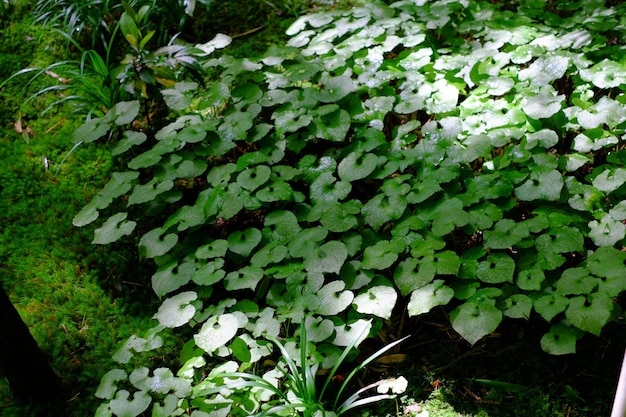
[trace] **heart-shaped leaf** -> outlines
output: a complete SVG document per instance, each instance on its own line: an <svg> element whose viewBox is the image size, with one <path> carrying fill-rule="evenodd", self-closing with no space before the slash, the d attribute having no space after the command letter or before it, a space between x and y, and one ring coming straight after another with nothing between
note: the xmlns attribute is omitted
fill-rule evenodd
<svg viewBox="0 0 626 417"><path fill-rule="evenodd" d="M130 235L134 230L136 226L136 222L126 220L128 213L120 212L108 218L102 226L94 231L94 238L92 242L94 244L108 244L116 241L124 236Z"/></svg>
<svg viewBox="0 0 626 417"><path fill-rule="evenodd" d="M494 332L502 320L502 314L500 310L490 303L469 301L454 310L450 314L450 320L453 327L460 335L472 345L485 336Z"/></svg>
<svg viewBox="0 0 626 417"><path fill-rule="evenodd" d="M603 327L608 321L611 316L613 308L613 303L611 297L603 293L593 293L586 296L581 296L570 299L569 305L565 313L568 320L575 326L583 330L599 336Z"/></svg>
<svg viewBox="0 0 626 417"><path fill-rule="evenodd" d="M228 245L228 249L233 252L242 256L247 257L261 241L262 235L258 229L254 228L249 228L243 231L235 231L227 238Z"/></svg>
<svg viewBox="0 0 626 417"><path fill-rule="evenodd" d="M482 281L486 283L492 283L513 282L513 276L515 269L515 261L506 254L497 252L489 255L486 261L479 262L476 272L476 276Z"/></svg>
<svg viewBox="0 0 626 417"><path fill-rule="evenodd" d="M332 281L322 287L317 293L319 300L319 306L315 312L325 316L334 316L345 310L352 303L354 296L352 292L347 290L344 291L345 287L345 283L340 280Z"/></svg>
<svg viewBox="0 0 626 417"><path fill-rule="evenodd" d="M309 253L304 255L304 265L307 271L313 273L317 272L338 274L347 259L347 249L344 243L339 241L330 241L310 251Z"/></svg>
<svg viewBox="0 0 626 417"><path fill-rule="evenodd" d="M233 291L243 289L249 289L254 290L259 282L263 277L264 273L262 268L251 266L247 266L235 271L228 273L225 278L225 286L228 291Z"/></svg>
<svg viewBox="0 0 626 417"><path fill-rule="evenodd" d="M218 349L226 345L237 334L239 327L239 321L234 314L227 313L217 316L210 317L203 325L199 332L193 336L196 343L196 345L211 355Z"/></svg>
<svg viewBox="0 0 626 417"><path fill-rule="evenodd" d="M435 280L433 282L415 290L411 294L407 309L410 316L415 316L429 312L433 308L439 305L446 305L454 296L454 290L444 285L444 280Z"/></svg>
<svg viewBox="0 0 626 417"><path fill-rule="evenodd" d="M541 338L541 346L544 351L550 354L557 355L571 354L576 353L576 341L577 339L575 331L569 326L561 324L557 324L551 327L550 331Z"/></svg>
<svg viewBox="0 0 626 417"><path fill-rule="evenodd" d="M165 300L164 300L158 311L154 316L160 324L166 327L173 328L179 327L189 322L196 312L196 308L190 303L198 297L196 292L190 291L185 291Z"/></svg>
<svg viewBox="0 0 626 417"><path fill-rule="evenodd" d="M175 246L178 241L178 235L172 233L166 234L165 230L161 228L156 228L142 236L139 243L139 252L141 256L148 258L152 258L166 254L171 249Z"/></svg>
<svg viewBox="0 0 626 417"><path fill-rule="evenodd" d="M367 314L371 314L386 319L390 318L397 299L397 293L392 287L380 285L368 289L354 298L353 302L356 306L356 310L360 313Z"/></svg>

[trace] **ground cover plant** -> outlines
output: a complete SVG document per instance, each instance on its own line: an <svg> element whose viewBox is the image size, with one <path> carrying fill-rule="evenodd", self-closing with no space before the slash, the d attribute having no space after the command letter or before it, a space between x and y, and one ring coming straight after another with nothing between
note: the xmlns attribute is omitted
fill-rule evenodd
<svg viewBox="0 0 626 417"><path fill-rule="evenodd" d="M266 412L278 398L286 398L285 416L295 408L302 391L285 381L298 380L297 370L330 369L364 331L381 340L359 345L365 354L409 334L419 318L436 316L476 349L510 322L526 320L534 324L534 346L556 355L571 354L593 335L605 335L612 325L623 330L624 218L623 128L625 119L620 37L622 6L607 7L603 2L507 5L460 1L373 3L301 17L290 28L288 45L276 45L259 57L231 58L225 36L203 44L204 51L226 48L203 63L211 76L203 87L199 81L178 79L158 91L166 108L155 119L150 96L118 102L74 131L72 140L117 157L112 178L74 218L74 226L96 226L93 244L138 244L139 255L156 265L151 284L161 302L154 315L158 326L130 338L112 358L119 363L105 375L95 395L103 401L96 415L247 415ZM527 415L571 415L569 410L540 404L549 395L528 389L523 400L536 405ZM500 388L500 394L524 388L521 381L500 382L494 374L461 392L480 393L480 385ZM389 414L404 413L423 416L438 399L421 406L404 397ZM163 338L179 338L180 361L161 361ZM241 375L257 375L274 384L275 390L247 385ZM439 394L454 383L422 375ZM332 404L320 403L317 411L332 410ZM278 361L280 351L294 362ZM409 379L409 391L422 383Z"/></svg>
<svg viewBox="0 0 626 417"><path fill-rule="evenodd" d="M626 180L621 142L626 115L619 53L623 49L613 30L622 26L620 6L608 7L601 2L569 3L547 10L540 4L512 6L516 13L486 2L433 1L420 3L401 1L390 4L374 2L347 10L303 16L289 28L290 42L273 47L259 59L238 59L223 55L204 64L218 75L203 90L194 82L184 82L162 91L171 116L157 129L136 130L132 123L145 118L139 101L120 102L103 117L91 119L74 133L75 141L93 142L105 136L115 141L113 152L129 161L73 220L77 227L99 221L93 243L108 244L130 236L138 239L139 253L157 264L151 287L163 301L155 316L159 324L144 337L132 337L115 356L122 366L106 375L97 394L104 400L98 415L139 415L151 406L154 414L246 415L260 411L269 398L266 390L214 390L225 382L221 373L251 368L278 384L285 371L280 365L262 367L272 355L272 344L263 339L282 337L285 348L295 353L305 349L307 361L331 368L342 350L365 327L374 335L404 309L415 317L446 305L452 328L472 345L496 330L505 317L524 320L536 315L552 326L537 341L546 352L559 355L575 352L577 342L586 332L598 336L607 323L622 317L618 298L624 290L624 184ZM133 354L157 348L159 334L177 328L187 339L178 369L132 367ZM296 336L303 325L309 338L306 344ZM224 362L206 374L206 362ZM218 37L212 45L225 46Z"/></svg>

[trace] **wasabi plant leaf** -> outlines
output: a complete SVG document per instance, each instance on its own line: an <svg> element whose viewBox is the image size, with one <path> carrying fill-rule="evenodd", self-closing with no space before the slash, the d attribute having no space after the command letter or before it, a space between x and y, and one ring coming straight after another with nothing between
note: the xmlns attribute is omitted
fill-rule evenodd
<svg viewBox="0 0 626 417"><path fill-rule="evenodd" d="M317 293L319 301L319 305L315 312L325 316L334 316L340 313L350 306L354 298L354 295L351 291L345 290L345 282L338 280L336 281L332 281L322 287Z"/></svg>
<svg viewBox="0 0 626 417"><path fill-rule="evenodd" d="M108 244L119 240L121 237L129 235L133 232L136 226L136 222L127 220L128 213L120 212L108 218L101 227L94 231L94 238L92 242L94 244Z"/></svg>
<svg viewBox="0 0 626 417"><path fill-rule="evenodd" d="M256 228L249 228L243 231L235 231L227 238L228 245L228 249L233 252L242 256L247 257L261 241L262 237L262 233Z"/></svg>
<svg viewBox="0 0 626 417"><path fill-rule="evenodd" d="M415 316L429 312L433 308L439 305L445 305L449 303L454 296L454 290L444 285L444 280L436 280L431 283L417 289L412 292L407 308L409 316Z"/></svg>
<svg viewBox="0 0 626 417"><path fill-rule="evenodd" d="M397 293L392 287L386 286L374 286L363 293L356 296L353 301L353 304L356 305L356 309L359 313L366 314L371 314L386 319L390 318L397 299Z"/></svg>
<svg viewBox="0 0 626 417"><path fill-rule="evenodd" d="M225 346L228 342L234 338L238 331L239 327L239 321L234 314L227 313L217 316L210 317L203 325L199 332L193 336L197 346L204 350L207 354L211 355L219 348Z"/></svg>
<svg viewBox="0 0 626 417"><path fill-rule="evenodd" d="M515 189L515 194L523 201L544 200L554 201L559 200L564 183L561 173L555 170L546 172L542 171L532 171L530 174L529 179L520 186Z"/></svg>
<svg viewBox="0 0 626 417"><path fill-rule="evenodd" d="M505 300L505 306L504 315L511 318L518 318L529 319L531 311L533 304L531 299L527 295L521 294L515 294Z"/></svg>
<svg viewBox="0 0 626 417"><path fill-rule="evenodd" d="M576 352L576 343L577 339L575 331L569 326L561 324L557 324L552 326L549 332L542 337L540 342L543 350L549 354L558 355L572 354Z"/></svg>
<svg viewBox="0 0 626 417"><path fill-rule="evenodd" d="M249 289L254 290L263 277L264 273L263 269L255 266L247 266L235 271L228 273L225 278L225 286L228 291L233 291L243 289Z"/></svg>
<svg viewBox="0 0 626 417"><path fill-rule="evenodd" d="M476 272L476 276L483 282L492 284L496 283L513 282L513 277L515 269L515 261L507 255L503 253L497 253L493 253L487 257L486 261L479 262Z"/></svg>
<svg viewBox="0 0 626 417"><path fill-rule="evenodd" d="M192 263L186 262L179 265L174 261L161 266L152 277L152 286L157 296L161 297L180 288L190 282L192 276L196 271L196 266Z"/></svg>
<svg viewBox="0 0 626 417"><path fill-rule="evenodd" d="M589 236L597 246L612 246L622 239L626 236L626 226L620 221L613 219L608 215L604 215L599 223L596 219L588 223L590 229Z"/></svg>
<svg viewBox="0 0 626 417"><path fill-rule="evenodd" d="M140 255L146 258L152 258L166 254L171 249L178 243L178 235L171 233L167 234L165 230L159 227L143 235L139 242L139 251Z"/></svg>
<svg viewBox="0 0 626 417"><path fill-rule="evenodd" d="M119 369L114 369L109 371L104 375L96 392L95 396L102 399L110 399L114 398L115 392L117 391L117 387L116 382L125 380L129 377L125 370Z"/></svg>
<svg viewBox="0 0 626 417"><path fill-rule="evenodd" d="M347 249L344 243L339 241L330 241L314 249L309 253L304 255L304 266L306 270L313 273L317 272L328 273L334 273L338 274L345 262L348 256Z"/></svg>
<svg viewBox="0 0 626 417"><path fill-rule="evenodd" d="M450 320L453 328L466 340L473 345L486 335L494 332L502 320L502 312L492 304L481 302L468 301L450 313Z"/></svg>
<svg viewBox="0 0 626 417"><path fill-rule="evenodd" d="M252 191L258 188L270 179L271 169L267 166L263 165L259 165L245 170L239 174L237 178L237 183L243 188Z"/></svg>
<svg viewBox="0 0 626 417"><path fill-rule="evenodd" d="M556 315L562 312L567 308L569 303L569 299L563 296L556 294L547 294L537 299L534 303L534 307L537 312L548 322L552 320Z"/></svg>
<svg viewBox="0 0 626 417"><path fill-rule="evenodd" d="M623 185L626 181L626 169L622 168L616 168L612 169L607 169L603 171L592 181L592 185L601 191L608 193L614 191Z"/></svg>
<svg viewBox="0 0 626 417"><path fill-rule="evenodd" d="M485 247L496 249L506 249L512 247L525 238L529 236L528 226L523 223L518 223L510 219L502 219L495 224L493 230L484 230L484 241Z"/></svg>
<svg viewBox="0 0 626 417"><path fill-rule="evenodd" d="M153 317L158 320L161 325L170 328L175 328L187 324L196 313L196 307L190 303L198 298L197 293L192 291L185 291L165 300L164 300L157 313Z"/></svg>
<svg viewBox="0 0 626 417"><path fill-rule="evenodd" d="M374 153L367 153L363 155L359 155L356 153L350 153L346 158L342 159L337 168L338 174L342 181L349 181L349 182L365 178L369 175L377 168L378 158Z"/></svg>
<svg viewBox="0 0 626 417"><path fill-rule="evenodd" d="M376 269L380 270L388 268L398 259L399 253L404 247L397 241L378 241L375 245L367 247L364 252L361 267L363 269Z"/></svg>
<svg viewBox="0 0 626 417"><path fill-rule="evenodd" d="M122 390L117 392L116 398L112 400L108 403L111 410L116 416L123 417L135 417L141 414L150 406L152 399L147 391L138 391L133 394L133 399L129 401L130 394L127 390Z"/></svg>
<svg viewBox="0 0 626 417"><path fill-rule="evenodd" d="M613 308L613 303L611 297L603 293L593 293L586 296L582 296L571 298L565 314L568 320L575 326L594 335L599 336L603 327L610 319Z"/></svg>

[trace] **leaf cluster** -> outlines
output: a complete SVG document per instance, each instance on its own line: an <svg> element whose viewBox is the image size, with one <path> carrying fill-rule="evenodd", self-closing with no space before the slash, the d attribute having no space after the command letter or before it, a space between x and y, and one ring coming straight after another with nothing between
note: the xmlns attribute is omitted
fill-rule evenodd
<svg viewBox="0 0 626 417"><path fill-rule="evenodd" d="M126 158L127 164L73 220L80 227L105 218L95 233L94 243L106 244L130 235L138 239L140 253L158 266L151 285L164 302L155 317L164 328L192 327L179 377L194 387L181 393L167 391L166 406L179 411L186 400L199 411L221 415L256 412L269 400L262 391L250 396L208 396L212 376L201 377L206 357L235 358L234 368L255 366L272 352L261 338L276 339L282 332L289 339L282 347L305 353L322 367L332 368L359 328L373 318L379 326L405 304L410 316L422 315L437 306L449 306L452 327L472 345L495 330L505 317L527 319L534 313L554 325L540 341L547 353L574 353L577 339L586 332L598 335L606 323L621 311L614 299L624 291L625 175L621 145L626 119L622 63L603 56L608 28L622 25L619 10L594 3L576 4L576 13L565 19L539 18L535 8L524 8L516 15L485 2L441 1L420 4L404 0L388 5L375 2L354 9L302 16L290 27L288 45L272 48L259 59L237 59L227 56L207 60L204 65L219 75L202 90L194 83L178 83L162 92L171 116L156 131L132 129L140 110L139 101L119 102L105 116L92 119L75 132L75 141L94 141L108 134L117 139L113 152ZM287 335L292 325L304 326L312 347L297 346ZM150 350L152 346L131 344L124 352ZM264 377L282 378L281 369L273 368ZM118 400L111 392L102 410ZM128 391L117 391L122 400L127 401ZM582 18L602 15L602 21Z"/></svg>

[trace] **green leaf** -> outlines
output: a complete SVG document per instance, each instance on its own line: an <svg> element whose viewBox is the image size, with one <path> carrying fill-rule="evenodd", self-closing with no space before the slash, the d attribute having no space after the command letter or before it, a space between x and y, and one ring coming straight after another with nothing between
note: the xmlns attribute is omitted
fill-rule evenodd
<svg viewBox="0 0 626 417"><path fill-rule="evenodd" d="M175 328L187 324L195 314L196 310L196 307L190 303L198 298L197 293L192 291L185 291L165 300L164 300L158 311L154 316L159 322L162 325L169 328Z"/></svg>
<svg viewBox="0 0 626 417"><path fill-rule="evenodd" d="M288 243L300 230L297 218L292 212L283 210L278 210L270 213L265 217L264 226L265 224L264 234L266 229L274 242L279 243Z"/></svg>
<svg viewBox="0 0 626 417"><path fill-rule="evenodd" d="M529 231L527 225L515 221L510 219L502 219L495 224L493 230L484 230L484 243L485 247L495 249L507 249L512 247L523 239L529 236Z"/></svg>
<svg viewBox="0 0 626 417"><path fill-rule="evenodd" d="M245 363L250 361L252 357L250 349L245 341L240 337L236 337L233 341L229 346L232 352L233 357L234 357L239 361Z"/></svg>
<svg viewBox="0 0 626 417"><path fill-rule="evenodd" d="M625 69L623 64L605 58L604 60L588 68L580 70L580 76L584 81L588 81L592 83L597 87L602 89L618 87L622 84L626 83Z"/></svg>
<svg viewBox="0 0 626 417"><path fill-rule="evenodd" d="M81 125L76 129L74 131L72 135L72 143L78 143L82 142L87 143L93 142L99 139L108 133L111 128L110 124L110 120L109 116L104 118L93 118Z"/></svg>
<svg viewBox="0 0 626 417"><path fill-rule="evenodd" d="M515 261L506 254L497 252L488 256L486 261L479 262L476 272L476 276L483 282L493 284L507 282L513 282L513 277L515 269Z"/></svg>
<svg viewBox="0 0 626 417"><path fill-rule="evenodd" d="M116 241L124 236L130 235L134 230L136 226L136 222L126 220L128 213L122 212L109 217L102 226L94 231L94 238L92 242L94 244L108 244Z"/></svg>
<svg viewBox="0 0 626 417"><path fill-rule="evenodd" d="M222 280L226 274L223 268L224 266L224 260L220 258L208 262L201 267L197 268L191 277L191 280L195 283L199 285L206 286L210 286Z"/></svg>
<svg viewBox="0 0 626 417"><path fill-rule="evenodd" d="M174 187L174 182L170 180L161 181L157 178L154 178L147 183L142 185L140 184L135 186L128 200L128 206L148 202L155 199L158 196L170 190Z"/></svg>
<svg viewBox="0 0 626 417"><path fill-rule="evenodd" d="M115 124L119 126L128 124L132 123L139 113L140 107L139 101L134 101L118 102L108 112L107 116L111 117Z"/></svg>
<svg viewBox="0 0 626 417"><path fill-rule="evenodd" d="M427 313L433 308L439 305L447 305L454 296L454 290L444 285L444 280L435 280L433 282L415 290L411 294L407 309L409 316L415 316Z"/></svg>
<svg viewBox="0 0 626 417"><path fill-rule="evenodd" d="M571 268L564 270L555 286L557 293L563 295L576 295L580 294L584 295L589 294L598 286L599 280L591 275L587 268L579 267L575 268Z"/></svg>
<svg viewBox="0 0 626 417"><path fill-rule="evenodd" d="M141 256L148 258L152 258L166 254L171 249L175 246L178 241L178 235L172 233L168 234L161 228L157 228L143 235L139 243L139 252Z"/></svg>
<svg viewBox="0 0 626 417"><path fill-rule="evenodd" d="M550 171L532 171L530 174L529 179L514 190L518 198L525 201L540 200L544 200L557 201L560 197L564 182L561 173L555 170Z"/></svg>
<svg viewBox="0 0 626 417"><path fill-rule="evenodd" d="M375 245L365 248L363 255L363 260L361 266L362 269L376 269L380 270L390 268L398 258L399 253L404 250L404 245L397 241L378 241Z"/></svg>
<svg viewBox="0 0 626 417"><path fill-rule="evenodd" d="M196 271L196 266L190 262L185 262L179 265L174 261L173 261L159 267L157 271L152 277L152 287L157 296L161 297L185 285L190 281L192 276Z"/></svg>
<svg viewBox="0 0 626 417"><path fill-rule="evenodd" d="M374 286L374 287L367 289L367 291L355 297L352 303L356 305L356 309L359 313L375 315L384 319L390 319L392 311L396 304L397 294L393 288L388 286Z"/></svg>
<svg viewBox="0 0 626 417"><path fill-rule="evenodd" d="M342 109L338 109L330 113L318 116L313 118L315 128L315 133L318 138L324 139L335 142L343 142L351 125L351 118L349 113Z"/></svg>
<svg viewBox="0 0 626 417"><path fill-rule="evenodd" d="M243 188L252 191L258 188L270 179L271 169L267 166L263 165L259 165L245 170L240 173L237 178L237 183Z"/></svg>
<svg viewBox="0 0 626 417"><path fill-rule="evenodd" d="M473 345L483 337L494 332L502 320L502 315L501 311L491 304L486 302L480 302L468 301L454 310L450 314L450 320L453 328L466 340Z"/></svg>
<svg viewBox="0 0 626 417"><path fill-rule="evenodd" d="M109 406L114 414L119 417L135 417L143 413L149 407L152 402L151 396L145 391L138 391L133 393L133 399L129 401L130 394L127 390L122 390L117 393L116 398L109 402Z"/></svg>
<svg viewBox="0 0 626 417"><path fill-rule="evenodd" d="M592 181L592 185L601 191L609 193L616 190L623 185L626 181L626 169L622 168L614 168L612 169L605 169Z"/></svg>
<svg viewBox="0 0 626 417"><path fill-rule="evenodd" d="M384 224L390 221L399 219L404 213L408 204L406 199L402 196L394 196L390 197L383 194L377 194L365 204L361 210L366 222L373 228L378 229Z"/></svg>
<svg viewBox="0 0 626 417"><path fill-rule="evenodd" d="M613 219L608 215L604 215L600 222L594 220L588 223L590 229L589 236L597 246L612 246L622 239L626 236L626 226L621 221Z"/></svg>
<svg viewBox="0 0 626 417"><path fill-rule="evenodd" d="M537 299L534 303L534 307L537 312L548 322L552 320L556 315L564 311L567 307L569 303L569 299L560 295L556 294L547 294Z"/></svg>
<svg viewBox="0 0 626 417"><path fill-rule="evenodd" d="M545 91L533 96L524 97L521 102L521 108L527 115L533 119L546 119L551 117L560 111L565 98L565 95L554 95L549 92Z"/></svg>
<svg viewBox="0 0 626 417"><path fill-rule="evenodd" d="M117 391L117 387L116 382L126 380L128 376L125 370L119 369L114 369L107 372L102 378L99 386L95 394L96 397L103 399L110 399L114 398L115 392Z"/></svg>
<svg viewBox="0 0 626 417"><path fill-rule="evenodd" d="M310 187L310 198L316 203L323 201L340 201L347 197L352 189L350 182L341 181L337 181L331 172L322 172L313 182Z"/></svg>
<svg viewBox="0 0 626 417"><path fill-rule="evenodd" d="M123 136L122 137L111 151L112 156L116 156L124 153L136 145L140 145L146 141L147 137L146 133L128 130L123 132Z"/></svg>
<svg viewBox="0 0 626 417"><path fill-rule="evenodd" d="M212 355L218 348L225 346L228 342L234 338L238 331L239 327L239 321L235 315L230 313L210 317L203 325L199 332L194 335L195 344L210 355Z"/></svg>
<svg viewBox="0 0 626 417"><path fill-rule="evenodd" d="M394 272L394 281L403 296L421 288L433 280L436 274L436 266L432 259L424 262L412 257L410 257L399 263Z"/></svg>
<svg viewBox="0 0 626 417"><path fill-rule="evenodd" d="M352 78L350 73L344 73L343 75L336 77L329 76L328 73L323 73L319 80L320 89L317 93L316 98L322 103L335 103L356 90L356 86Z"/></svg>
<svg viewBox="0 0 626 417"><path fill-rule="evenodd" d="M510 297L506 299L504 304L505 306L504 315L511 318L518 318L529 319L532 307L532 301L527 295L521 294L515 294Z"/></svg>
<svg viewBox="0 0 626 417"><path fill-rule="evenodd" d="M576 332L571 327L561 324L557 324L551 327L550 331L541 338L541 347L546 352L553 355L560 355L576 353L576 339L577 341Z"/></svg>
<svg viewBox="0 0 626 417"><path fill-rule="evenodd" d="M243 289L248 289L255 290L258 283L264 277L264 272L262 268L251 266L247 266L235 271L228 273L225 278L225 288L229 291L233 291Z"/></svg>
<svg viewBox="0 0 626 417"><path fill-rule="evenodd" d="M603 293L594 293L586 296L581 296L572 298L565 313L568 320L575 326L583 330L599 336L603 327L607 323L611 316L613 308L613 303L611 297Z"/></svg>
<svg viewBox="0 0 626 417"><path fill-rule="evenodd" d="M233 252L242 256L247 257L260 242L262 238L261 232L255 228L249 228L243 231L234 231L228 238L228 249Z"/></svg>
<svg viewBox="0 0 626 417"><path fill-rule="evenodd" d="M323 209L322 215L319 222L327 229L332 232L345 232L355 227L358 223L357 219L355 215L361 213L362 204L356 200L351 200L344 203L334 202L329 202L322 205Z"/></svg>
<svg viewBox="0 0 626 417"><path fill-rule="evenodd" d="M353 292L345 290L345 282L340 280L335 281L332 281L322 287L317 293L319 301L319 305L314 312L325 316L334 316L340 313L350 306L354 298Z"/></svg>
<svg viewBox="0 0 626 417"><path fill-rule="evenodd" d="M369 175L377 168L378 158L374 153L367 153L363 155L359 155L353 152L343 159L341 161L338 165L338 174L341 180L349 182L365 178Z"/></svg>
<svg viewBox="0 0 626 417"><path fill-rule="evenodd" d="M304 266L307 271L311 273L319 272L326 273L333 273L338 274L346 260L348 255L346 246L343 242L337 241L330 241L312 250L307 254L304 255Z"/></svg>

